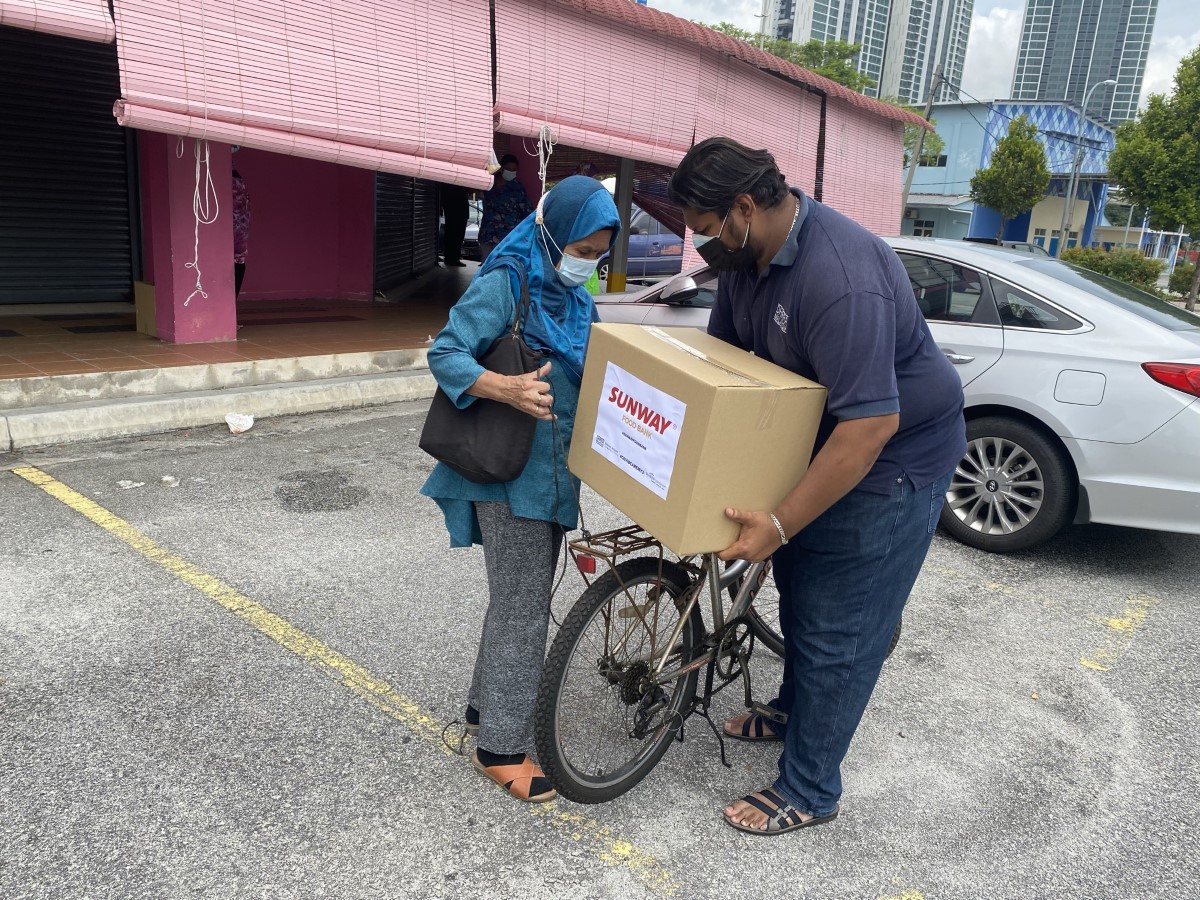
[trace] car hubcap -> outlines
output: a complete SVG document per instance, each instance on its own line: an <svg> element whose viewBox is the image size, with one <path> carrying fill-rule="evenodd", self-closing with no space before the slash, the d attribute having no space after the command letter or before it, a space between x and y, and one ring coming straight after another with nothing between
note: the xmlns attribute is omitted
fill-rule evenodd
<svg viewBox="0 0 1200 900"><path fill-rule="evenodd" d="M957 467L947 494L948 506L955 516L968 527L981 533L993 535L1014 533L1029 525L1040 511L1044 498L1044 483L1040 468L1032 456L1020 445L1000 438L988 437L970 441L965 457Z"/></svg>

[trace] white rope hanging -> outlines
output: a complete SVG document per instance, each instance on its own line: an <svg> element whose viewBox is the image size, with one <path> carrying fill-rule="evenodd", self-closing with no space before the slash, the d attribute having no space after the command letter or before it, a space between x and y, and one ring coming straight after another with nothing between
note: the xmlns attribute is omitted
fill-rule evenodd
<svg viewBox="0 0 1200 900"><path fill-rule="evenodd" d="M541 196L537 205L536 216L536 222L543 225L543 204L547 189L547 177L548 167L555 145L552 130L548 124L544 124L539 131L537 152L539 163L539 174L541 190Z"/></svg>

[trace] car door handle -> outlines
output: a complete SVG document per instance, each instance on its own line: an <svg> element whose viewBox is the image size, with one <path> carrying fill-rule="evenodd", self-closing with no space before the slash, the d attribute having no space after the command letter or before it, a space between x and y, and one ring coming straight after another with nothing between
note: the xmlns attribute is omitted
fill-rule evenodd
<svg viewBox="0 0 1200 900"><path fill-rule="evenodd" d="M975 360L975 356L960 354L953 350L948 349L943 351L947 359L955 365L961 365L969 363Z"/></svg>

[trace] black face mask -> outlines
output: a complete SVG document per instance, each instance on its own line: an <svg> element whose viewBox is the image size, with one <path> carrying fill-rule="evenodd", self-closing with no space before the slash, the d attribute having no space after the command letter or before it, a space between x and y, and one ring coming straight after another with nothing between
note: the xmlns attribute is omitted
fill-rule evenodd
<svg viewBox="0 0 1200 900"><path fill-rule="evenodd" d="M746 235L740 248L730 250L720 242L720 233L697 248L698 253L713 270L720 271L730 271L748 269L756 263L756 254L748 243L750 228L748 223L746 230ZM721 232L723 232L727 219L727 215L722 224Z"/></svg>

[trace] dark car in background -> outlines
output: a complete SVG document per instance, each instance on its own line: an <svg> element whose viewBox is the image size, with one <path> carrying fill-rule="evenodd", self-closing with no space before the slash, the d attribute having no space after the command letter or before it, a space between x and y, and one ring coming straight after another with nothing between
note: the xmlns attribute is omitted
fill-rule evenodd
<svg viewBox="0 0 1200 900"><path fill-rule="evenodd" d="M631 282L656 280L677 275L681 272L683 255L683 239L645 211L634 205L631 210L627 280ZM609 268L609 257L601 257L598 276L603 280L607 280Z"/></svg>

